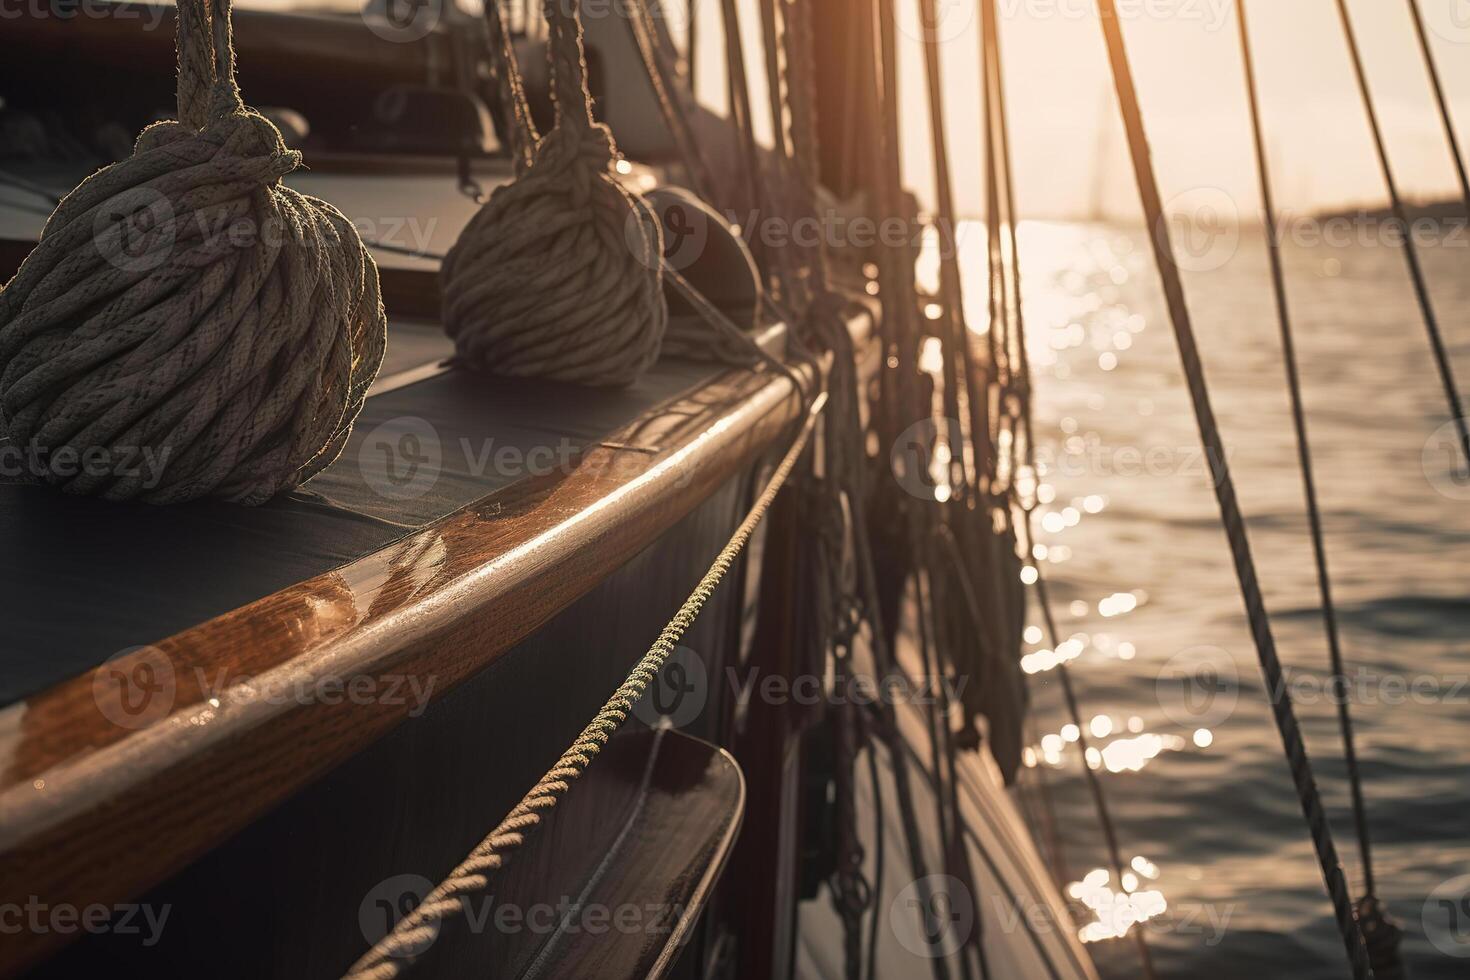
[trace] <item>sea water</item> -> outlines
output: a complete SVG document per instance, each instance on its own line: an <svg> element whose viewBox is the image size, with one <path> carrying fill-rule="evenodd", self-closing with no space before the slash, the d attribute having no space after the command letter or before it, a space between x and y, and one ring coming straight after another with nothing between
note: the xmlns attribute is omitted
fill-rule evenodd
<svg viewBox="0 0 1470 980"><path fill-rule="evenodd" d="M1143 926L1161 977L1338 979L1347 965L1267 700L1147 238L1139 227L1028 222L1022 226L1020 249L1035 391L1041 505L1036 512L1039 566L1049 582L1062 634L1082 648L1070 665L1129 869L1125 889L1159 892L1168 907ZM1343 235L1294 226L1282 235L1291 307L1348 675L1345 688L1332 685L1263 236L1259 230L1177 228L1189 305L1287 678L1353 894L1363 890L1336 717L1344 691L1355 721L1380 894L1403 924L1410 972L1417 978L1470 976L1470 516L1470 482L1457 473L1446 405L1399 245L1364 216ZM1033 707L1024 793L1035 808L1044 777L1053 798L1073 894L1088 897L1108 863L1050 655L1028 660ZM1470 393L1470 246L1463 227L1448 226L1420 241L1438 312L1465 393ZM1081 931L1105 977L1136 977L1136 949L1084 915ZM984 284L984 229L966 224L959 235L968 284ZM985 330L984 296L967 298L972 329ZM1051 650L1035 629L1027 653Z"/></svg>

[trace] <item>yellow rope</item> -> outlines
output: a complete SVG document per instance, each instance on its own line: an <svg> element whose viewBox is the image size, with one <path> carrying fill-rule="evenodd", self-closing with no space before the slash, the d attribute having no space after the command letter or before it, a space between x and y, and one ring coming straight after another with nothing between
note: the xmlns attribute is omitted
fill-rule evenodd
<svg viewBox="0 0 1470 980"><path fill-rule="evenodd" d="M423 901L351 967L345 980L391 980L401 974L436 936L441 922L463 910L461 896L485 889L491 873L503 866L511 852L522 846L541 821L543 813L551 809L589 765L627 717L741 552L784 484L803 451L827 398L825 391L815 398L797 435L755 503L688 598L621 685L561 757L484 840Z"/></svg>

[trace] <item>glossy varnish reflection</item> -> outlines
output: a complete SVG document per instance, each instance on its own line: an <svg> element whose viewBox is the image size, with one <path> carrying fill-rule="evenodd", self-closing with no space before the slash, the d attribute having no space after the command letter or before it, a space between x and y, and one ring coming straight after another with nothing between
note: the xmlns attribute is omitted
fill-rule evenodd
<svg viewBox="0 0 1470 980"><path fill-rule="evenodd" d="M107 664L0 713L0 903L36 897L51 905L121 902L163 879L400 721L416 704L411 689L440 696L526 637L660 535L781 436L800 411L788 380L775 374L733 371L590 448L570 474L515 485L375 553ZM165 715L140 728L116 723L120 677L157 677L159 664L172 672L173 692ZM11 950L0 971L18 971L67 937L26 931L6 941ZM344 693L354 681L382 694L396 684L399 696L350 700Z"/></svg>

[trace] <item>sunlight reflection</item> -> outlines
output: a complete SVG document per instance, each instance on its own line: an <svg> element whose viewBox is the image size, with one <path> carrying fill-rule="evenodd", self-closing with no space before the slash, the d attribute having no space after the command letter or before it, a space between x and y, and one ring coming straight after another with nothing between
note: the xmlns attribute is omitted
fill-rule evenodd
<svg viewBox="0 0 1470 980"><path fill-rule="evenodd" d="M1112 886L1112 875L1105 869L1100 868L1091 870L1081 881L1071 883L1067 889L1068 896L1080 902L1097 917L1094 921L1086 923L1079 931L1079 937L1084 944L1124 937L1134 925L1149 921L1167 910L1167 903L1162 892L1154 889L1138 891L1138 877L1130 872L1124 872L1120 881L1121 891L1115 891Z"/></svg>

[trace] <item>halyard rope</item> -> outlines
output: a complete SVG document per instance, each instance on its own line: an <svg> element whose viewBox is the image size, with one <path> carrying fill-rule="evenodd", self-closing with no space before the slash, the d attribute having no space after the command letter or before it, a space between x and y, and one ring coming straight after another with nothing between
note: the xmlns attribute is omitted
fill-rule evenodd
<svg viewBox="0 0 1470 980"><path fill-rule="evenodd" d="M235 81L229 0L178 0L178 118L144 128L131 156L90 176L62 199L18 273L0 292L0 428L15 444L33 447L46 463L33 477L74 493L168 504L208 496L257 505L313 476L338 456L383 358L386 334L377 269L350 222L332 206L280 185L302 162L271 122L245 106ZM145 452L157 463L146 472L135 463ZM66 461L91 460L80 469Z"/></svg>
<svg viewBox="0 0 1470 980"><path fill-rule="evenodd" d="M749 512L686 600L621 685L561 757L471 854L347 972L347 980L389 980L403 974L443 922L463 911L462 896L485 890L491 877L540 825L543 816L566 794L629 715L743 549L789 477L806 446L828 396L822 392L811 404L799 431Z"/></svg>
<svg viewBox="0 0 1470 980"><path fill-rule="evenodd" d="M495 189L449 251L442 265L443 321L462 362L489 373L544 378L594 385L631 384L657 360L669 315L661 282L662 227L650 204L618 182L610 170L617 154L610 130L594 122L577 0L549 0L545 3L556 123L543 138L536 132L498 0L486 0L484 18L512 139L517 178Z"/></svg>

